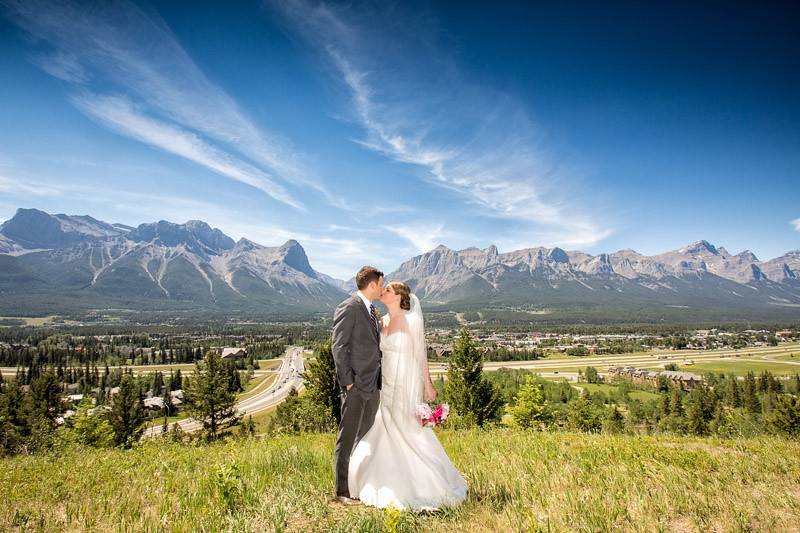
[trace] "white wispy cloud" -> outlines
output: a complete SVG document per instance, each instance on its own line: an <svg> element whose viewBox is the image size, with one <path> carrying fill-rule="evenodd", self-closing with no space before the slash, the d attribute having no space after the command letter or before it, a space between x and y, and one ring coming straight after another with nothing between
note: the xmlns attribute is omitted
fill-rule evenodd
<svg viewBox="0 0 800 533"><path fill-rule="evenodd" d="M798 219L795 219L790 222L794 227L795 230L799 232L800 232L800 218L796 218Z"/></svg>
<svg viewBox="0 0 800 533"><path fill-rule="evenodd" d="M9 194L16 194L31 195L36 197L57 196L63 192L57 187L49 185L44 186L41 184L27 180L3 175L0 175L0 193Z"/></svg>
<svg viewBox="0 0 800 533"><path fill-rule="evenodd" d="M298 0L272 2L273 7L284 14L305 39L319 50L350 93L353 117L364 129L365 137L356 142L395 161L420 167L431 182L458 195L484 215L527 225L527 232L545 239L550 243L584 245L597 243L610 235L612 230L573 198L568 188L571 178L541 147L540 136L530 122L525 111L513 98L465 79L433 42L435 38L425 34L427 28L407 21L395 21L383 27L384 21L364 14L362 7L320 5ZM403 17L396 8L391 16ZM416 32L406 30L416 26Z"/></svg>
<svg viewBox="0 0 800 533"><path fill-rule="evenodd" d="M196 134L166 122L146 116L124 96L98 96L91 94L74 95L71 100L76 107L100 123L117 132L173 154L178 155L210 169L219 174L254 187L291 206L302 209L302 204L291 196L285 188L275 182L262 171L215 148L203 140Z"/></svg>
<svg viewBox="0 0 800 533"><path fill-rule="evenodd" d="M406 240L414 246L414 253L424 253L433 249L440 243L439 241L443 234L444 225L440 223L432 223L415 222L417 223L395 224L383 226L385 230L394 234Z"/></svg>
<svg viewBox="0 0 800 533"><path fill-rule="evenodd" d="M142 122L124 125L118 121L122 115L130 112L130 102L135 102L141 118L146 117L164 129L168 121L184 140L191 136L203 137L206 145L217 144L212 165L219 168L243 157L262 172L256 186L279 201L297 207L301 204L284 189L273 184L261 187L268 181L264 174L288 184L305 186L316 191L337 207L348 208L346 202L329 191L288 141L255 125L226 92L207 78L186 52L163 20L154 12L141 8L126 0L115 0L100 2L58 2L51 0L30 0L23 2L0 1L11 19L34 37L50 46L49 53L37 52L32 60L45 71L79 89L72 99L83 110L124 135ZM183 156L165 137L156 135L144 142ZM247 183L254 180L235 178L240 172L225 172L225 176ZM99 95L96 103L87 102L88 91ZM128 101L114 97L125 93ZM234 166L243 167L244 160Z"/></svg>

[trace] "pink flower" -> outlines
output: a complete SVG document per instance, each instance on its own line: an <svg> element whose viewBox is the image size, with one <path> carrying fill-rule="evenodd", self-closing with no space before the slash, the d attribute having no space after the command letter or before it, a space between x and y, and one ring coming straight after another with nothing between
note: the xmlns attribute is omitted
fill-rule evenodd
<svg viewBox="0 0 800 533"><path fill-rule="evenodd" d="M416 414L418 419L423 426L434 426L444 422L447 418L449 411L449 405L445 403L440 405L433 409L426 403L417 405Z"/></svg>

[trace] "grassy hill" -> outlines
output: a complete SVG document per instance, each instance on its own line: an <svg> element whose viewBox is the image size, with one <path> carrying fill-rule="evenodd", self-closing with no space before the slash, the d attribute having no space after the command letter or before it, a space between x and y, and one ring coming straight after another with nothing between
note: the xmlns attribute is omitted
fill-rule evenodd
<svg viewBox="0 0 800 533"><path fill-rule="evenodd" d="M306 435L231 441L207 446L151 442L132 450L69 448L58 454L14 457L0 461L0 488L5 500L0 508L0 530L80 531L393 531L709 531L800 531L800 442L771 438L732 440L616 436L573 433L529 433L507 430L483 431L441 431L440 438L471 487L468 501L457 509L426 515L381 511L361 506L347 508L329 503L332 490L331 456L333 435Z"/></svg>

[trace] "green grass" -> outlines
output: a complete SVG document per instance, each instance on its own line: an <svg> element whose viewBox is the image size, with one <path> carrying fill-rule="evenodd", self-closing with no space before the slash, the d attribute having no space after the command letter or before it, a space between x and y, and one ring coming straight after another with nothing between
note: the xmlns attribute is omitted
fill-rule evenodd
<svg viewBox="0 0 800 533"><path fill-rule="evenodd" d="M800 352L792 352L794 353L782 354L783 355L770 356L770 359L781 360L796 362L800 362Z"/></svg>
<svg viewBox="0 0 800 533"><path fill-rule="evenodd" d="M471 487L465 504L447 511L418 515L331 504L333 435L305 435L253 440L237 440L206 446L149 441L134 450L69 448L56 455L22 456L0 461L0 485L5 501L0 508L0 531L380 531L393 522L400 531L796 531L800 518L800 443L774 438L735 440L595 435L568 433L530 433L508 430L480 431L440 431L441 441Z"/></svg>
<svg viewBox="0 0 800 533"><path fill-rule="evenodd" d="M796 373L800 373L800 366L786 364L775 361L773 362L765 360L732 358L718 361L702 362L698 362L693 365L679 365L678 369L699 374L706 372L722 373L740 375L745 375L750 371L758 374L765 370L777 375L792 375Z"/></svg>
<svg viewBox="0 0 800 533"><path fill-rule="evenodd" d="M163 416L161 416L145 422L144 427L146 428L155 427L159 427L163 425L164 420ZM188 418L188 415L183 413L177 413L179 414L167 417L167 422L168 426L172 426L175 422Z"/></svg>
<svg viewBox="0 0 800 533"><path fill-rule="evenodd" d="M244 391L237 396L237 401L241 401L249 398L263 391L271 386L277 379L277 374L265 374L267 375L254 376L246 385Z"/></svg>
<svg viewBox="0 0 800 533"><path fill-rule="evenodd" d="M590 393L593 394L600 391L609 396L619 388L615 385L607 384L593 384L582 382L575 385L584 388ZM647 401L660 398L658 394L652 392L636 390L631 390L628 397L642 401Z"/></svg>
<svg viewBox="0 0 800 533"><path fill-rule="evenodd" d="M276 370L282 365L282 360L278 359L269 359L267 360L257 360L259 370Z"/></svg>

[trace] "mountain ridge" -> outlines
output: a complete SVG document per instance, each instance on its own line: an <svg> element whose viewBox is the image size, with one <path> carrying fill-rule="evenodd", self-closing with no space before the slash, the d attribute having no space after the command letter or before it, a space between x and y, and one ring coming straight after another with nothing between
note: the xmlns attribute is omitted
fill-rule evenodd
<svg viewBox="0 0 800 533"><path fill-rule="evenodd" d="M5 313L26 305L25 295L34 295L38 311L46 304L57 307L62 300L76 301L81 308L127 305L133 308L196 307L212 311L243 312L293 310L301 312L329 311L354 288L354 279L344 281L315 270L301 244L292 238L279 246L267 247L243 237L237 241L200 220L190 220L182 224L162 220L131 226L103 222L86 215L52 215L36 209L19 209L13 218L0 225L0 294L12 304L0 308ZM734 254L703 239L677 249L647 256L629 248L593 255L577 250L538 246L501 253L495 245L454 250L442 244L427 252L408 259L386 277L408 282L426 303L454 307L496 306L540 309L559 306L604 307L612 315L616 307L759 309L780 307L800 309L800 249L763 262L747 249Z"/></svg>

